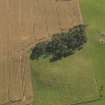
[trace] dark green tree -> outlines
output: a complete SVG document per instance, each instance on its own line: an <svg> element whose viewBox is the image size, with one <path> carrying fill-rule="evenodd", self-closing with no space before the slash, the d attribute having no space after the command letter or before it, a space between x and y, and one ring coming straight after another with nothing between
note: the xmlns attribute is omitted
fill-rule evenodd
<svg viewBox="0 0 105 105"><path fill-rule="evenodd" d="M84 43L88 42L87 41L85 29L85 25L81 25L83 24L76 26L68 31L69 32L63 32L55 34L52 36L51 40L50 40L46 42L41 42L34 47L32 51L31 57L32 61L33 59L37 59L43 55L50 55L53 57L49 60L52 61L54 61L62 59L64 57L66 57L73 54L76 50L81 50L79 49L83 48Z"/></svg>

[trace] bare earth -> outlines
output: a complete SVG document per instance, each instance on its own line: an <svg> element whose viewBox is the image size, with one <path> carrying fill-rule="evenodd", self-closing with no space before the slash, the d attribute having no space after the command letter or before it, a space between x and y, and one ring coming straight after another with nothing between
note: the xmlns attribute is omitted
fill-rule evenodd
<svg viewBox="0 0 105 105"><path fill-rule="evenodd" d="M33 98L32 84L31 77L31 70L30 66L27 52L30 48L41 40L47 39L50 36L55 33L63 31L67 31L70 28L83 22L80 14L79 1L80 0L0 0L0 105L20 105L29 104L32 102Z"/></svg>

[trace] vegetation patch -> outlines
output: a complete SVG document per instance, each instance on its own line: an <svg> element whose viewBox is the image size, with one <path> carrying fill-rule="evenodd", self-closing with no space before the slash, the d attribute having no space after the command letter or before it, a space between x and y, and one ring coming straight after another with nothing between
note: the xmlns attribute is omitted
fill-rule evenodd
<svg viewBox="0 0 105 105"><path fill-rule="evenodd" d="M68 56L69 56L75 53L76 50L79 50L83 48L84 43L88 42L87 41L85 29L85 25L81 24L77 26L76 26L68 31L69 32L63 32L55 34L52 36L51 40L45 41L39 43L32 49L31 58L32 60L37 59L38 59L42 56L46 56L46 55L51 57L50 59L51 63L52 61L56 61Z"/></svg>
<svg viewBox="0 0 105 105"><path fill-rule="evenodd" d="M73 97L74 99L74 105L105 105L105 46L104 45L100 43L100 39L103 39L104 35L102 38L99 33L100 32L101 33L105 32L105 5L105 0L80 0L81 4L82 15L84 20L85 24L88 24L87 31L88 42L86 44L85 48L84 48L80 51L72 56L66 58L58 62L50 63L49 60L45 59L35 60L31 61L32 65L32 72L33 82L35 90L35 100L33 104L34 105L73 105L71 101ZM52 76L54 75L54 79L57 73L56 80L59 82L65 81L65 85L63 82L60 86L57 86L57 82L55 81L51 82L50 84L52 84L49 89L45 87L49 87L49 78L54 80ZM94 97L95 97L96 93L95 94L96 87L99 93L98 97L100 97L100 100L94 100L98 98L91 99L90 95L94 95ZM93 86L93 82L90 80L95 80L96 78L96 85L98 86ZM81 103L77 104L77 100L81 99L82 97L82 99ZM41 83L45 80L48 80L48 82L44 82L43 84ZM56 86L57 88L51 88L53 84L54 87ZM86 101L86 97L87 95L89 99ZM84 86L88 88L83 89ZM42 78L45 78L41 82ZM63 90L61 88L64 86ZM87 77L91 79L87 79L87 78ZM85 97L85 101L83 98ZM58 77L59 74L59 78L58 79ZM83 72L86 71L85 73ZM65 79L67 80L62 80ZM86 81L83 80L88 80ZM48 86L45 85L47 84Z"/></svg>

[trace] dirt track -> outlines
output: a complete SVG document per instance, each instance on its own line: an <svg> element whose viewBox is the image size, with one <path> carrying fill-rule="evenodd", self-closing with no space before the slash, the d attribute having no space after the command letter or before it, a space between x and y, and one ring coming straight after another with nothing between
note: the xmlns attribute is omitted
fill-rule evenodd
<svg viewBox="0 0 105 105"><path fill-rule="evenodd" d="M32 102L33 96L31 78L31 71L28 59L27 53L26 51L41 40L47 39L50 36L55 33L68 30L70 28L81 23L82 21L81 14L80 16L79 0L0 0L0 105L20 105L27 104Z"/></svg>

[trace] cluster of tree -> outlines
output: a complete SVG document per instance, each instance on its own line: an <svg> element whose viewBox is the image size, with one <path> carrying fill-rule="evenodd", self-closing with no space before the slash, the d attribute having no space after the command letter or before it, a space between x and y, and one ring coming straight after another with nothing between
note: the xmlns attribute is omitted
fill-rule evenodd
<svg viewBox="0 0 105 105"><path fill-rule="evenodd" d="M74 52L77 50L81 50L79 49L83 48L84 43L88 42L87 41L85 29L85 25L79 24L81 25L76 26L68 31L69 32L63 32L55 34L52 36L51 40L46 41L38 43L32 50L31 57L32 60L37 59L39 59L41 56L46 55L51 56L50 62L51 61L56 61L68 56L74 54Z"/></svg>

